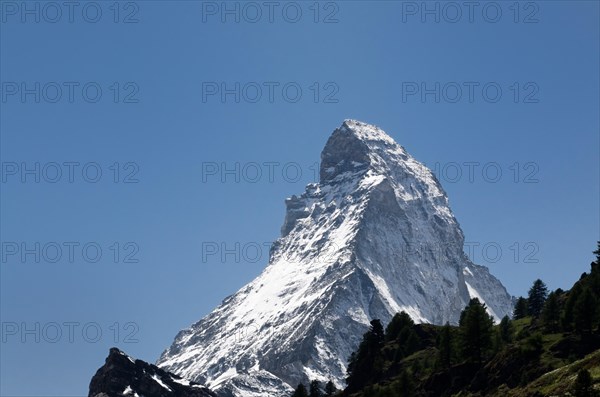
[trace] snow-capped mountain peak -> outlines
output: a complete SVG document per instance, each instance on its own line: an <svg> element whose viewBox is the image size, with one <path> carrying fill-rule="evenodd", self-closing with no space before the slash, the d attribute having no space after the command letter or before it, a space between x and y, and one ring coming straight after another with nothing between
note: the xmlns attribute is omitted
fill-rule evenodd
<svg viewBox="0 0 600 397"><path fill-rule="evenodd" d="M404 310L416 321L436 323L457 322L461 311L471 297L477 297L486 303L491 314L497 319L512 311L511 298L501 284L485 268L471 263L463 251L464 236L449 207L446 195L435 176L378 127L353 120L346 120L329 138L321 154L320 183L308 185L304 193L286 200L287 210L280 237L272 248L268 265L256 279L228 298L209 315L177 335L173 344L159 359L158 365L191 380L207 384L211 389L239 396L265 396L282 395L299 383L314 379L325 381L331 379L342 388L347 357L355 350L371 319L378 318L387 323L395 313Z"/></svg>

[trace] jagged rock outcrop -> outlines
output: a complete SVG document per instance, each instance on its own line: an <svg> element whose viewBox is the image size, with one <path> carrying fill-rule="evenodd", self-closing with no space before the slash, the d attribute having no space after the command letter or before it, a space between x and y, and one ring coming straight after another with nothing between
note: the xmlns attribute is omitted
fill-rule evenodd
<svg viewBox="0 0 600 397"><path fill-rule="evenodd" d="M176 375L167 372L153 365L140 360L135 360L116 348L111 348L104 365L99 369L91 380L88 397L217 397L204 386L186 380Z"/></svg>

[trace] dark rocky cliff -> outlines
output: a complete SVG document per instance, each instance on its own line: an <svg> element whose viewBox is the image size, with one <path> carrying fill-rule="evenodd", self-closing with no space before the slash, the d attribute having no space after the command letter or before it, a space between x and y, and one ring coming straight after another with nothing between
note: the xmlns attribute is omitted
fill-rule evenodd
<svg viewBox="0 0 600 397"><path fill-rule="evenodd" d="M203 386L193 382L188 381L141 360L135 360L116 348L111 348L105 363L96 373L90 382L89 397L121 397L125 396L138 397L215 397L218 396Z"/></svg>

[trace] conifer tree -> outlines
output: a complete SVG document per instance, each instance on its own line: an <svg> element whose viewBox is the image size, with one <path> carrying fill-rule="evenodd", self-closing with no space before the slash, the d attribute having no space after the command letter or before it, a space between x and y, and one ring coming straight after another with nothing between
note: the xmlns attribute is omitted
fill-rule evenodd
<svg viewBox="0 0 600 397"><path fill-rule="evenodd" d="M401 331L406 328L414 326L414 322L410 316L406 312L402 311L402 312L395 314L394 316L386 328L385 333L385 337L386 341L391 341L397 339Z"/></svg>
<svg viewBox="0 0 600 397"><path fill-rule="evenodd" d="M505 343L509 343L512 341L513 333L513 326L511 321L508 316L504 316L501 321L499 325L499 335L501 340Z"/></svg>
<svg viewBox="0 0 600 397"><path fill-rule="evenodd" d="M292 395L292 397L308 397L308 394L305 386L301 383L300 383Z"/></svg>
<svg viewBox="0 0 600 397"><path fill-rule="evenodd" d="M375 319L370 322L370 330L368 336L373 347L377 346L379 348L383 344L385 336L383 325L379 319Z"/></svg>
<svg viewBox="0 0 600 397"><path fill-rule="evenodd" d="M528 315L527 311L528 307L527 299L523 297L519 297L516 302L515 305L513 313L513 318L516 320L524 318Z"/></svg>
<svg viewBox="0 0 600 397"><path fill-rule="evenodd" d="M492 345L493 318L487 312L485 305L480 303L477 298L473 298L461 314L459 324L459 329L461 337L461 350L464 359L481 364Z"/></svg>
<svg viewBox="0 0 600 397"><path fill-rule="evenodd" d="M590 275L591 277L590 286L592 289L592 293L598 298L600 298L600 241L598 241L598 248L593 252L596 256L595 260L591 265L591 271Z"/></svg>
<svg viewBox="0 0 600 397"><path fill-rule="evenodd" d="M371 321L371 326L368 332L363 335L363 339L356 352L351 354L348 365L346 381L348 385L348 391L354 391L361 385L367 384L372 381L382 363L381 357L379 357L380 350L383 344L385 335L383 327L380 320L376 319Z"/></svg>
<svg viewBox="0 0 600 397"><path fill-rule="evenodd" d="M309 393L309 397L322 397L323 395L321 391L320 385L318 381L316 380L314 380L310 382Z"/></svg>
<svg viewBox="0 0 600 397"><path fill-rule="evenodd" d="M597 321L598 315L597 301L591 292L589 288L585 288L582 293L578 297L573 310L573 315L575 326L575 330L579 333L591 333Z"/></svg>
<svg viewBox="0 0 600 397"><path fill-rule="evenodd" d="M410 355L418 350L420 346L420 341L413 327L409 327L411 328L407 328L401 332L400 339L400 343L402 343L402 349L405 357Z"/></svg>
<svg viewBox="0 0 600 397"><path fill-rule="evenodd" d="M568 294L568 298L565 305L564 312L562 320L563 324L563 328L566 330L571 330L573 325L574 317L574 308L577 301L583 289L578 281L571 289Z"/></svg>
<svg viewBox="0 0 600 397"><path fill-rule="evenodd" d="M528 314L535 318L539 317L543 309L543 307L547 297L547 288L545 284L541 279L537 279L532 286L529 291L528 300Z"/></svg>
<svg viewBox="0 0 600 397"><path fill-rule="evenodd" d="M543 308L542 313L542 321L545 327L548 332L556 332L559 330L560 320L560 309L557 296L555 292L551 292L548 296Z"/></svg>
<svg viewBox="0 0 600 397"><path fill-rule="evenodd" d="M337 392L337 389L334 384L331 380L329 380L326 385L325 388L325 396L329 397L330 396L331 396Z"/></svg>
<svg viewBox="0 0 600 397"><path fill-rule="evenodd" d="M440 363L444 368L448 368L452 365L453 349L452 330L450 324L447 322L442 329L439 336L438 343L439 359Z"/></svg>

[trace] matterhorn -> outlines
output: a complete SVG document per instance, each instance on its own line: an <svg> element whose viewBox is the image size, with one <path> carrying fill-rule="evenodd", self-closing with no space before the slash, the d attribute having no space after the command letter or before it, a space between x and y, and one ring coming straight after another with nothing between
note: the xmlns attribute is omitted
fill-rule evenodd
<svg viewBox="0 0 600 397"><path fill-rule="evenodd" d="M157 365L188 380L204 384L219 395L240 397L285 396L300 382L332 380L338 388L343 388L348 357L357 347L371 319L379 319L386 325L395 313L406 311L415 322L439 324L457 323L462 310L473 296L485 303L490 314L497 320L512 312L512 299L503 286L485 267L472 263L463 250L464 235L449 206L447 196L433 173L378 127L353 120L346 120L329 138L321 154L320 182L307 186L303 194L286 199L287 210L280 237L272 246L268 264L257 278L226 299L212 312L190 327L179 332L173 343L158 360Z"/></svg>

